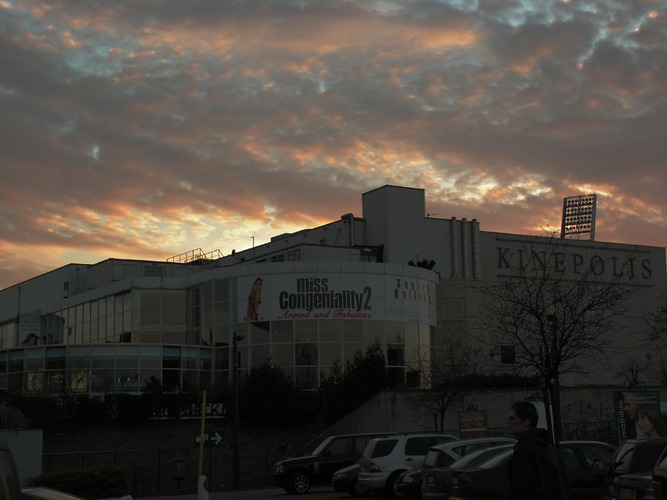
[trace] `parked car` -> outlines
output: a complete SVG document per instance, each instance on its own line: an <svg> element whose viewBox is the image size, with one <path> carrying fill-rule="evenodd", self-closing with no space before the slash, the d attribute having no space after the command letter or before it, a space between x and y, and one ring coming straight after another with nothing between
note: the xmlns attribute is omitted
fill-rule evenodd
<svg viewBox="0 0 667 500"><path fill-rule="evenodd" d="M615 498L621 499L644 500L655 500L653 484L652 483L652 471L636 474L627 474L619 476L616 481Z"/></svg>
<svg viewBox="0 0 667 500"><path fill-rule="evenodd" d="M359 468L359 464L357 463L345 467L336 471L333 475L331 483L333 489L336 491L349 493L353 497L358 497L365 496L365 490L359 486L358 482Z"/></svg>
<svg viewBox="0 0 667 500"><path fill-rule="evenodd" d="M479 465L507 450L513 448L515 443L509 443L475 450L468 453L454 462L447 465L440 466L440 461L441 455L429 452L425 458L422 468L422 473L421 496L424 500L445 500L451 495L452 491L451 480L454 469L461 468L474 467Z"/></svg>
<svg viewBox="0 0 667 500"><path fill-rule="evenodd" d="M457 437L450 434L432 433L405 433L371 440L366 448L362 457L359 462L359 474L358 483L365 490L371 492L382 493L386 496L395 496L394 485L401 472L420 467L426 453L431 446L443 442L458 441Z"/></svg>
<svg viewBox="0 0 667 500"><path fill-rule="evenodd" d="M591 441L562 441L559 447L559 453L567 472L569 483L571 500L588 500L602 498L605 493L605 471L615 450L613 446L606 443ZM514 449L508 449L487 461L475 467L459 468L455 469L452 476L452 494L449 500L496 499L503 498L508 485L508 468Z"/></svg>
<svg viewBox="0 0 667 500"><path fill-rule="evenodd" d="M667 438L654 438L652 439L632 439L624 441L617 449L612 458L606 474L606 500L617 500L616 485L619 477L628 474L637 474L648 473L653 471L667 445Z"/></svg>
<svg viewBox="0 0 667 500"><path fill-rule="evenodd" d="M421 467L417 469L402 472L394 484L394 490L397 496L407 499L416 498L421 498L422 492L422 471L431 466L426 463L433 464L437 463L444 464L450 464L470 452L482 448L504 443L516 444L516 439L500 437L485 437L442 443L431 447L426 454Z"/></svg>
<svg viewBox="0 0 667 500"><path fill-rule="evenodd" d="M339 469L357 462L371 439L390 435L393 433L366 433L364 434L356 434L333 436L328 437L322 442L308 455L299 457L285 459L274 464L272 476L275 483L290 493L297 494L307 493L312 485L319 484L330 484L334 473Z"/></svg>
<svg viewBox="0 0 667 500"><path fill-rule="evenodd" d="M5 441L0 439L0 497L4 500L21 500L21 484L14 459L11 450Z"/></svg>
<svg viewBox="0 0 667 500"><path fill-rule="evenodd" d="M401 472L394 484L394 492L396 496L402 499L421 499L422 469L417 467L416 469L408 470Z"/></svg>
<svg viewBox="0 0 667 500"><path fill-rule="evenodd" d="M41 487L36 487L32 488L24 488L22 491L22 500L83 500L82 498L49 488Z"/></svg>
<svg viewBox="0 0 667 500"><path fill-rule="evenodd" d="M667 449L664 449L652 472L652 480L653 492L656 500L667 500Z"/></svg>

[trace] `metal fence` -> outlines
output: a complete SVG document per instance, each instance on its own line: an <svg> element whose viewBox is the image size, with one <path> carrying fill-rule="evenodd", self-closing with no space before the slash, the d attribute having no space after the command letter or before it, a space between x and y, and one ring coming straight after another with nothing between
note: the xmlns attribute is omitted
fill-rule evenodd
<svg viewBox="0 0 667 500"><path fill-rule="evenodd" d="M131 496L138 498L163 495L178 495L196 492L199 475L199 463L200 447L193 446L184 448L131 451L89 451L45 454L43 458L43 472L78 469L92 469L105 466L119 466L126 469ZM239 489L256 489L272 485L271 473L273 464L291 454L290 450L300 450L307 441L274 442L264 441L260 442L241 442L239 448ZM230 445L206 446L202 458L202 474L208 478L208 491L213 492L233 490L233 455ZM585 422L563 425L563 440L595 440L618 445L615 425L611 422ZM506 429L488 429L489 435L505 435Z"/></svg>
<svg viewBox="0 0 667 500"><path fill-rule="evenodd" d="M127 451L89 451L43 454L43 472L48 473L60 470L85 470L108 466L123 467L127 473L129 492L133 497L145 497L161 495L176 495L196 492L199 475L199 460L200 450L198 445L186 448ZM240 443L239 464L240 489L252 489L272 486L271 473L273 464L289 455L289 449L298 449L306 443L301 441L283 442L252 442ZM208 490L212 492L224 491L233 489L233 456L231 448L225 445L217 446L205 446L202 458L202 474L208 478Z"/></svg>

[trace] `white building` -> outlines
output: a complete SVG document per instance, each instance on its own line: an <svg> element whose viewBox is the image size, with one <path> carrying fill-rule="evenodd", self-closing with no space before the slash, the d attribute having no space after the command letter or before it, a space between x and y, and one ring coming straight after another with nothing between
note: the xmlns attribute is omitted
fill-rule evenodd
<svg viewBox="0 0 667 500"><path fill-rule="evenodd" d="M63 391L99 392L150 389L195 391L225 389L232 356L230 347L235 337L242 370L269 360L293 377L300 388L316 390L320 377L376 340L383 345L392 386L418 386L415 369L426 369L431 349L443 344L449 330L474 331L481 298L468 285L495 281L515 269L528 238L532 245L548 245L551 239L481 231L477 220L440 219L426 216L424 189L387 186L363 194L363 217L348 214L324 226L274 237L269 243L216 259L201 258L182 263L108 259L93 265L71 264L0 291L0 386L15 394L59 394ZM654 303L658 292L666 290L665 248L587 241L561 240L571 270L594 263L601 272L642 289L636 306ZM597 367L589 378L563 379L562 384L608 385L625 383L620 367L629 359L647 360L646 349L630 335L614 338L608 364ZM487 367L491 373L499 369L500 356L492 356ZM634 323L627 323L629 332L638 329Z"/></svg>

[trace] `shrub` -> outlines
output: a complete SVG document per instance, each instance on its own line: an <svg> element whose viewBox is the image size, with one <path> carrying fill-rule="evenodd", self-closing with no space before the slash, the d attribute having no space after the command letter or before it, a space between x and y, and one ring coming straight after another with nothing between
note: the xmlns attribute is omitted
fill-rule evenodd
<svg viewBox="0 0 667 500"><path fill-rule="evenodd" d="M100 467L102 468L79 470L55 471L41 475L29 481L29 486L34 486L46 487L65 492L91 500L102 498L120 497L128 495L130 491L128 473L126 469L119 467Z"/></svg>

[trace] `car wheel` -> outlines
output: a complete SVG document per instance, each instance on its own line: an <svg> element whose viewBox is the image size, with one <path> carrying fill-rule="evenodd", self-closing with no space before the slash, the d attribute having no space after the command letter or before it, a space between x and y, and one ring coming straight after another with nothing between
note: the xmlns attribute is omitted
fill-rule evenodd
<svg viewBox="0 0 667 500"><path fill-rule="evenodd" d="M359 485L357 480L355 479L352 484L349 490L349 493L352 497L357 498L367 496L366 490Z"/></svg>
<svg viewBox="0 0 667 500"><path fill-rule="evenodd" d="M399 498L394 488L395 484L398 479L400 472L394 472L387 480L383 494L384 497L390 499L395 499Z"/></svg>
<svg viewBox="0 0 667 500"><path fill-rule="evenodd" d="M307 472L303 471L299 471L292 474L289 482L290 492L296 494L304 494L308 492L310 488L311 484L310 478Z"/></svg>

